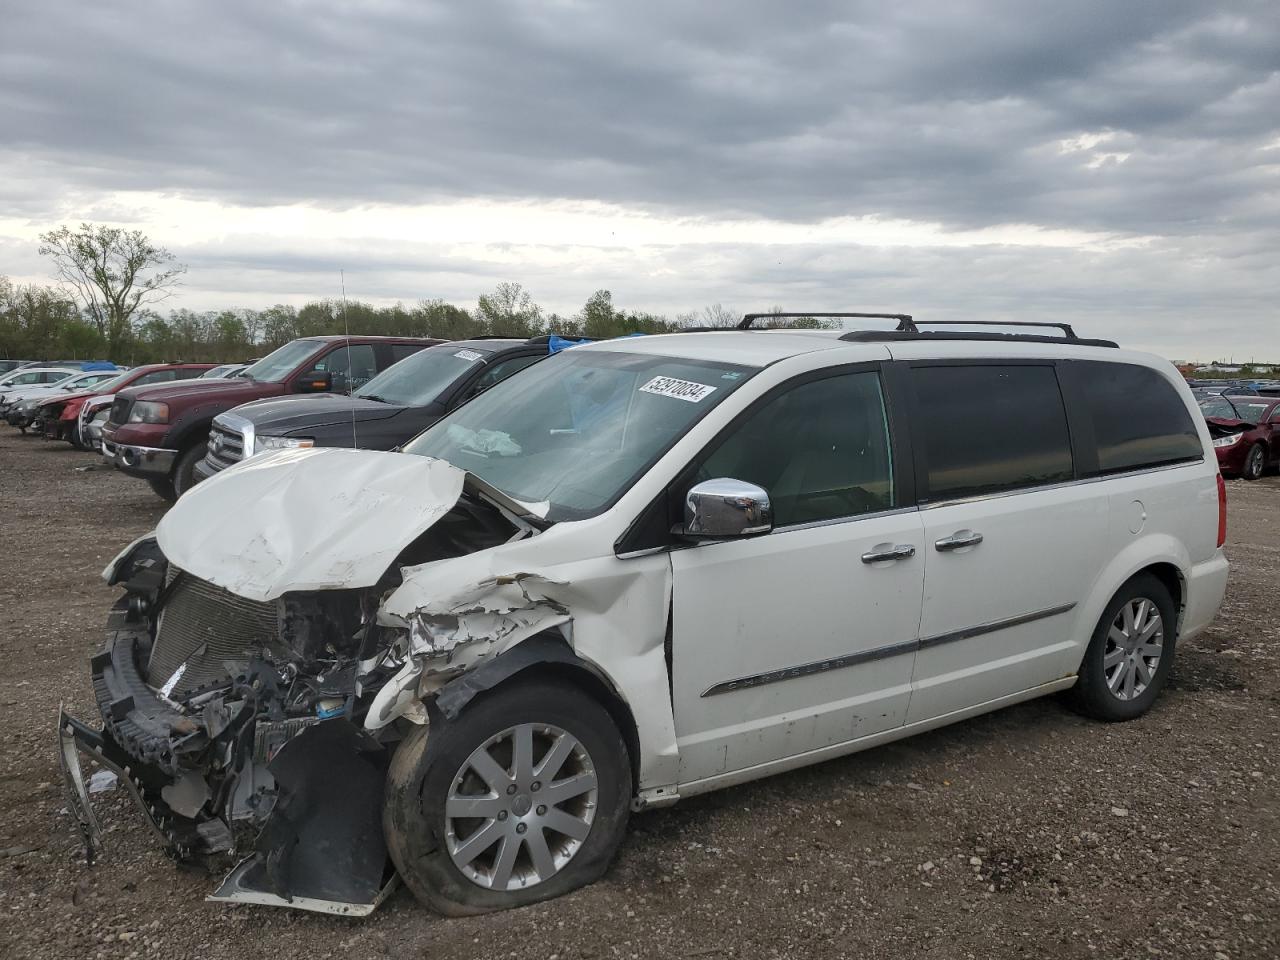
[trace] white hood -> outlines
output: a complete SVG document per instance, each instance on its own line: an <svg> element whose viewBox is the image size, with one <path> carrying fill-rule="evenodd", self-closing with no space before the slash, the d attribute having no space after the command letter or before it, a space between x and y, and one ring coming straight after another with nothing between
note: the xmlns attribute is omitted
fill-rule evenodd
<svg viewBox="0 0 1280 960"><path fill-rule="evenodd" d="M185 493L157 526L156 538L167 559L183 570L246 598L264 602L289 591L371 587L375 584L403 549L454 507L462 492L465 473L447 462L408 454L330 448L290 450L254 457L199 484Z"/></svg>

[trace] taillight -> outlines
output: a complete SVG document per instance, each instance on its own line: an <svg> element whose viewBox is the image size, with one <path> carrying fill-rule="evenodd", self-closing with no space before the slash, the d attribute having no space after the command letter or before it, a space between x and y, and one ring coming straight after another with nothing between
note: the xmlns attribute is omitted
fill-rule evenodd
<svg viewBox="0 0 1280 960"><path fill-rule="evenodd" d="M1223 477L1219 472L1217 479L1218 519L1217 546L1221 548L1225 544L1227 529L1227 508L1226 489Z"/></svg>

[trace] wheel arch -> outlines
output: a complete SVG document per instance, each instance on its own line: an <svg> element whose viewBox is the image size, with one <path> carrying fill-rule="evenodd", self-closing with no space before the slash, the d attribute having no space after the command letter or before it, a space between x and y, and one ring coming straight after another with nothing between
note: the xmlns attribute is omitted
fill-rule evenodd
<svg viewBox="0 0 1280 960"><path fill-rule="evenodd" d="M580 689L607 710L617 727L626 746L635 790L639 784L641 752L638 729L631 707L615 686L599 668L577 655L557 629L552 629L535 635L445 685L434 694L433 707L446 719L454 719L478 696L487 696L514 682L536 678L551 678L563 680Z"/></svg>
<svg viewBox="0 0 1280 960"><path fill-rule="evenodd" d="M1174 537L1164 534L1153 534L1130 543L1109 562L1098 575L1082 607L1076 639L1078 658L1083 658L1098 622L1106 608L1122 587L1134 577L1149 572L1168 588L1173 598L1180 631L1185 614L1187 576L1192 564L1187 548Z"/></svg>
<svg viewBox="0 0 1280 960"><path fill-rule="evenodd" d="M202 417L182 425L181 429L173 434L172 443L173 449L179 451L179 456L193 445L207 439L212 425L212 416L206 418Z"/></svg>

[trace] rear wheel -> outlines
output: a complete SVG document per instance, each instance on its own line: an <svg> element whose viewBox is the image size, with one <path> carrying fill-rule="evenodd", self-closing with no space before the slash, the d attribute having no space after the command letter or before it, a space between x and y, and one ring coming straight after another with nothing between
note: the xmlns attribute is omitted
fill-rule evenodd
<svg viewBox="0 0 1280 960"><path fill-rule="evenodd" d="M1244 479L1251 481L1261 479L1265 470L1266 456L1265 446L1261 443L1255 443L1246 454L1242 475Z"/></svg>
<svg viewBox="0 0 1280 960"><path fill-rule="evenodd" d="M470 705L452 722L434 718L429 728L417 728L399 747L390 768L384 812L384 828L388 849L405 883L419 900L446 915L468 915L516 907L554 897L595 881L605 872L625 832L633 786L628 751L608 712L599 703L568 683L534 680L510 683Z"/></svg>
<svg viewBox="0 0 1280 960"><path fill-rule="evenodd" d="M207 445L206 441L201 441L180 454L174 468L172 482L175 499L181 496L195 484L194 469L196 464L205 457L207 450Z"/></svg>
<svg viewBox="0 0 1280 960"><path fill-rule="evenodd" d="M1084 714L1105 721L1121 721L1137 718L1151 707L1164 685L1172 666L1175 651L1177 612L1167 587L1152 574L1139 574L1126 583L1104 611L1083 659L1076 687L1072 690L1074 705Z"/></svg>

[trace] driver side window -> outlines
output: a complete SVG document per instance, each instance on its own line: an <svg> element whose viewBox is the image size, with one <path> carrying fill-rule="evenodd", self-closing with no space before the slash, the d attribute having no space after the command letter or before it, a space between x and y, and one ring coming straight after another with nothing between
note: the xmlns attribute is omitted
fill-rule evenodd
<svg viewBox="0 0 1280 960"><path fill-rule="evenodd" d="M843 518L889 509L895 505L888 428L879 375L873 371L835 375L799 385L768 400L738 425L703 462L696 479L731 478L758 484L771 494L775 527Z"/></svg>

